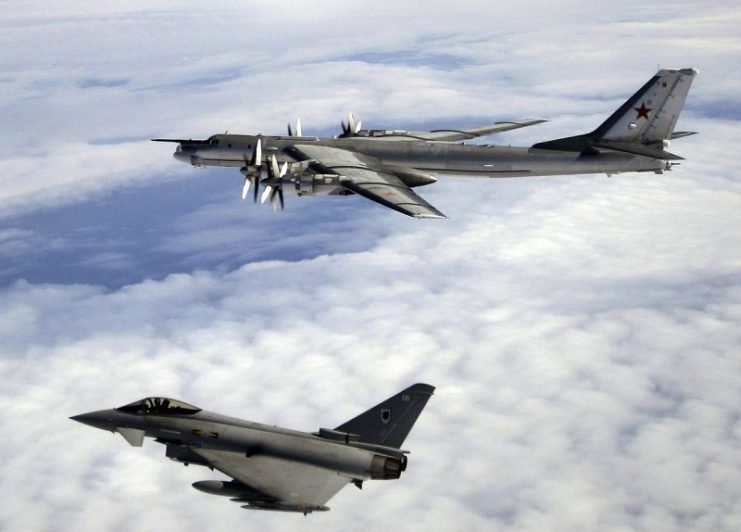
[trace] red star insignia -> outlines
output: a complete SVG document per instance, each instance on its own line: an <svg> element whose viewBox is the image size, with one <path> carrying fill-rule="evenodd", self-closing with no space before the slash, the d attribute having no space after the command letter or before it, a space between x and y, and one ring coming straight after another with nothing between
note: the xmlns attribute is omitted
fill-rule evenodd
<svg viewBox="0 0 741 532"><path fill-rule="evenodd" d="M634 108L634 109L637 113L637 115L636 119L643 117L647 119L649 118L648 116L650 111L652 110L651 108L647 108L643 102L642 103L640 108Z"/></svg>

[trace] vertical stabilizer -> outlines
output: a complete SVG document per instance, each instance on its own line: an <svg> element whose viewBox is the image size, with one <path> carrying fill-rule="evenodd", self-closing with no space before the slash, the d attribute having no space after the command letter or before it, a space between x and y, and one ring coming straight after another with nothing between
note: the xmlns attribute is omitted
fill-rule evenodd
<svg viewBox="0 0 741 532"><path fill-rule="evenodd" d="M596 140L605 140L646 144L657 143L671 138L693 80L699 71L692 69L675 70L662 69L590 135Z"/></svg>
<svg viewBox="0 0 741 532"><path fill-rule="evenodd" d="M606 148L631 153L637 155L666 159L680 158L664 151L670 139L694 134L690 132L673 132L692 83L698 71L691 68L685 69L664 69L660 70L596 129L590 133L535 144L532 148L567 151L585 152L594 148Z"/></svg>
<svg viewBox="0 0 741 532"><path fill-rule="evenodd" d="M435 388L427 384L418 383L411 386L336 428L337 431L358 435L361 442L379 444L389 447L400 448L427 402L433 393Z"/></svg>

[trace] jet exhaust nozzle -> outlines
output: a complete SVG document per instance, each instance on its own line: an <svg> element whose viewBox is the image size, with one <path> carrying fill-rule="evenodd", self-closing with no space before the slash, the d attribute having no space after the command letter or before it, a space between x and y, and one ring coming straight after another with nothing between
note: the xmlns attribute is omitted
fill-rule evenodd
<svg viewBox="0 0 741 532"><path fill-rule="evenodd" d="M400 458L396 458L379 455L375 455L372 459L370 472L372 479L398 479L403 471L406 469L407 457L403 456Z"/></svg>

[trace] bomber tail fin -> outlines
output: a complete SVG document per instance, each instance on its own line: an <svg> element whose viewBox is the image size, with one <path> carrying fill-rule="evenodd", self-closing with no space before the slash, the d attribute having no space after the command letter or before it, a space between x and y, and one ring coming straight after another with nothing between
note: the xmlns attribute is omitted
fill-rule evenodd
<svg viewBox="0 0 741 532"><path fill-rule="evenodd" d="M693 68L686 69L662 69L632 96L595 130L587 134L548 141L535 144L532 148L583 152L595 148L605 148L660 159L682 159L664 150L672 139L690 135L695 132L673 132L694 78L699 72Z"/></svg>
<svg viewBox="0 0 741 532"><path fill-rule="evenodd" d="M377 444L389 447L400 448L435 389L432 385L419 383L411 386L354 418L337 427L336 431L358 435L361 442Z"/></svg>

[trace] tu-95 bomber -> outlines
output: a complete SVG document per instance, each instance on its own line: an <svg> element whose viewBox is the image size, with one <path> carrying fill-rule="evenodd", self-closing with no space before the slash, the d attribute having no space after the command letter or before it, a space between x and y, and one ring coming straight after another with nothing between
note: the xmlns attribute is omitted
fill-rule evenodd
<svg viewBox="0 0 741 532"><path fill-rule="evenodd" d="M661 69L597 128L589 133L537 143L529 147L522 147L467 144L462 141L541 123L540 119L513 120L480 127L426 131L363 129L351 113L338 136L329 139L303 135L300 122L284 136L217 134L205 140L179 139L152 139L159 142L178 143L174 156L177 160L196 166L236 167L244 174L243 199L251 193L254 201L270 202L275 210L284 208L284 190L292 189L300 196L356 194L415 218L445 218L441 212L415 192L414 188L436 182L438 175L447 174L478 177L518 177L601 173L644 172L663 173L683 158L667 151L671 140L694 134L687 131L675 131L675 126L697 70L687 69Z"/></svg>

